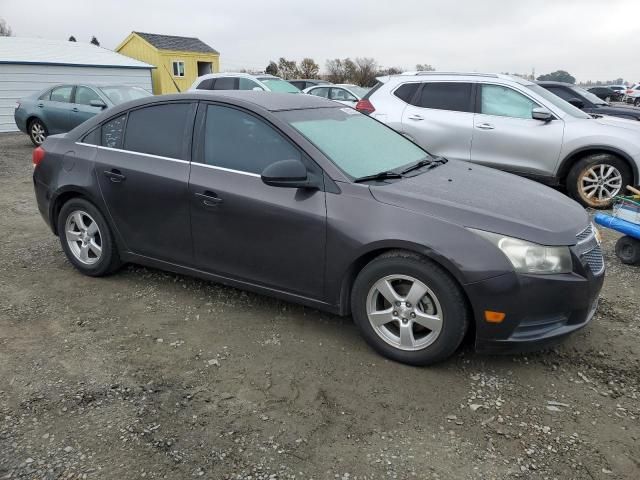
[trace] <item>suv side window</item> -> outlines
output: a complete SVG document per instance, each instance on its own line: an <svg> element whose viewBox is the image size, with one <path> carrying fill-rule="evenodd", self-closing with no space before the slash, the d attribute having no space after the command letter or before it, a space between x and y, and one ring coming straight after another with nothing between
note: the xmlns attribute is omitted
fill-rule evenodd
<svg viewBox="0 0 640 480"><path fill-rule="evenodd" d="M472 86L470 83L448 82L428 82L423 84L418 100L417 106L433 109L463 112L472 112L471 104L472 106L471 98Z"/></svg>
<svg viewBox="0 0 640 480"><path fill-rule="evenodd" d="M115 118L103 124L101 130L101 145L107 147L120 149L122 147L122 143L124 132L124 128L126 121L126 114Z"/></svg>
<svg viewBox="0 0 640 480"><path fill-rule="evenodd" d="M125 140L123 149L131 151L161 156L176 159L185 159L183 146L186 132L189 127L189 120L192 104L188 103L170 103L140 108L129 112L126 128Z"/></svg>
<svg viewBox="0 0 640 480"><path fill-rule="evenodd" d="M414 96L421 84L417 82L413 82L411 83L407 83L402 85L396 89L393 93L394 95L402 100L407 103L411 103Z"/></svg>
<svg viewBox="0 0 640 480"><path fill-rule="evenodd" d="M73 88L72 86L61 86L55 88L51 90L50 100L63 103L70 103L71 99L71 95Z"/></svg>
<svg viewBox="0 0 640 480"><path fill-rule="evenodd" d="M212 90L216 79L214 78L210 78L203 80L196 88L196 89L203 90Z"/></svg>
<svg viewBox="0 0 640 480"><path fill-rule="evenodd" d="M509 117L513 118L532 119L532 109L538 107L536 103L524 95L508 87L499 85L481 84L481 104L480 113L490 115Z"/></svg>
<svg viewBox="0 0 640 480"><path fill-rule="evenodd" d="M238 78L234 77L221 77L216 79L215 85L213 87L214 90L238 90Z"/></svg>
<svg viewBox="0 0 640 480"><path fill-rule="evenodd" d="M325 87L318 87L320 88L315 88L307 92L311 95L317 96L325 98L328 98L329 88Z"/></svg>
<svg viewBox="0 0 640 480"><path fill-rule="evenodd" d="M263 90L257 83L250 79L249 79L241 77L238 80L238 89L241 90L252 90L257 87Z"/></svg>
<svg viewBox="0 0 640 480"><path fill-rule="evenodd" d="M301 154L292 144L271 126L254 116L234 108L215 105L208 105L204 130L204 164L256 174L260 174L268 165L281 160L294 159L301 159Z"/></svg>

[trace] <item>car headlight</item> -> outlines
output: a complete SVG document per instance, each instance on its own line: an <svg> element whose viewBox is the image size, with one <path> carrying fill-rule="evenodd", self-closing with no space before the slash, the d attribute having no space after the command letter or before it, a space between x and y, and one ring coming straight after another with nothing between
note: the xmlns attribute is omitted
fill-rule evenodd
<svg viewBox="0 0 640 480"><path fill-rule="evenodd" d="M546 246L502 235L475 229L469 229L492 243L503 252L513 266L516 272L522 273L541 274L549 274L568 273L572 271L572 259L570 251L567 246Z"/></svg>

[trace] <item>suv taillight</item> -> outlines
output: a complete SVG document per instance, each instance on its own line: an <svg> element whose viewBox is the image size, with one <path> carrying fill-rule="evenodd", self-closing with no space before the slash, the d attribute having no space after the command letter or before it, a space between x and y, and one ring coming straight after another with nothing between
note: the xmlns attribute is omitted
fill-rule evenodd
<svg viewBox="0 0 640 480"><path fill-rule="evenodd" d="M356 110L360 112L368 115L374 112L376 110L375 109L371 102L367 99L363 99L359 101L358 101L355 107Z"/></svg>
<svg viewBox="0 0 640 480"><path fill-rule="evenodd" d="M41 146L34 148L32 155L32 159L34 167L34 168L38 166L45 156L45 151Z"/></svg>

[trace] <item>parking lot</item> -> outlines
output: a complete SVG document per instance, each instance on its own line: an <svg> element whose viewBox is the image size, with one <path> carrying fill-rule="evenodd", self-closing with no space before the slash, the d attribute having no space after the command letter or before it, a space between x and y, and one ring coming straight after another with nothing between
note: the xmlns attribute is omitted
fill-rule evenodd
<svg viewBox="0 0 640 480"><path fill-rule="evenodd" d="M384 360L367 347L350 320L195 279L129 265L111 277L99 279L81 276L66 260L57 238L51 234L37 211L32 189L31 143L25 134L0 135L0 478L74 479L81 478L339 479L412 478L420 479L505 478L561 479L640 478L640 268L622 265L612 252L617 235L603 231L608 272L598 313L591 324L554 350L530 355L496 357L476 355L467 345L449 361L430 368L414 368Z"/></svg>

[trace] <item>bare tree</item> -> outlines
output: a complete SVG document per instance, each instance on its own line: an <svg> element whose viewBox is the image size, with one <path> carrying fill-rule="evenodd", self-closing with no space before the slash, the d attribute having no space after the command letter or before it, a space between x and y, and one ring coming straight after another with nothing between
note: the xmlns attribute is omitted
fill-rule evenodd
<svg viewBox="0 0 640 480"><path fill-rule="evenodd" d="M12 29L11 28L3 18L0 18L0 36L4 36L8 37L13 35Z"/></svg>
<svg viewBox="0 0 640 480"><path fill-rule="evenodd" d="M92 36L90 43L97 46L100 46L100 42L98 40L95 36Z"/></svg>
<svg viewBox="0 0 640 480"><path fill-rule="evenodd" d="M298 69L295 61L291 60L287 60L283 57L280 57L278 64L278 71L281 77L286 80L296 78L298 75Z"/></svg>
<svg viewBox="0 0 640 480"><path fill-rule="evenodd" d="M376 76L395 75L402 73L405 70L399 67L390 67L388 68L383 68L379 70L378 71L376 75Z"/></svg>
<svg viewBox="0 0 640 480"><path fill-rule="evenodd" d="M327 60L325 66L328 74L327 77L330 82L335 83L344 83L346 79L345 71L343 63L341 59L335 58L337 59Z"/></svg>
<svg viewBox="0 0 640 480"><path fill-rule="evenodd" d="M435 69L432 65L428 64L416 64L416 70L419 71L426 71L428 72L435 71Z"/></svg>
<svg viewBox="0 0 640 480"><path fill-rule="evenodd" d="M75 37L76 36L71 35L68 40L68 41L72 42L76 42L77 41Z"/></svg>
<svg viewBox="0 0 640 480"><path fill-rule="evenodd" d="M319 72L319 65L315 63L313 59L309 58L305 58L300 62L299 71L301 78L316 78Z"/></svg>
<svg viewBox="0 0 640 480"><path fill-rule="evenodd" d="M266 67L265 72L265 73L276 76L278 75L278 66L274 61L270 61L268 66Z"/></svg>
<svg viewBox="0 0 640 480"><path fill-rule="evenodd" d="M350 80L359 85L365 87L373 86L376 82L377 62L372 58L363 57L361 58L356 58L354 62L355 66L355 70Z"/></svg>

